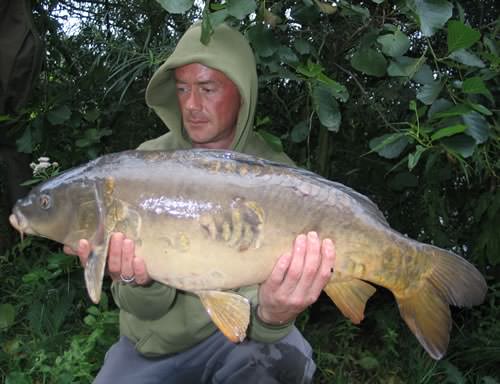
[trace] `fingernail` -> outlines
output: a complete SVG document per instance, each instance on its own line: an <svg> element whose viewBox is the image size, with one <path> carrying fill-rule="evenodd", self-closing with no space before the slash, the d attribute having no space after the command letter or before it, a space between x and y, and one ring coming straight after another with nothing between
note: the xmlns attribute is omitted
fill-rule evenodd
<svg viewBox="0 0 500 384"><path fill-rule="evenodd" d="M311 231L308 233L308 237L311 239L315 239L319 237L318 236L317 232L313 231Z"/></svg>
<svg viewBox="0 0 500 384"><path fill-rule="evenodd" d="M323 239L323 244L322 246L325 252L329 254L330 255L332 255L334 251L334 247L333 242L329 239L325 239L324 241Z"/></svg>

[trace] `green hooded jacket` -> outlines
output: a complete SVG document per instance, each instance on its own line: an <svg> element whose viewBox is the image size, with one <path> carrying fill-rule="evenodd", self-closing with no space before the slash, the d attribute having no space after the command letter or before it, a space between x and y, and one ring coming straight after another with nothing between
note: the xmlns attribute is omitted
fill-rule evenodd
<svg viewBox="0 0 500 384"><path fill-rule="evenodd" d="M201 24L194 24L181 38L174 52L154 74L146 90L146 102L158 115L168 128L169 132L155 139L147 141L139 146L139 150L164 150L187 149L192 147L190 140L183 128L181 116L177 100L174 74L172 69L189 63L200 63L223 72L236 84L239 90L242 102L238 118L235 137L230 149L293 165L291 160L282 152L276 152L253 130L258 88L255 60L253 53L246 39L237 31L224 24L216 28L207 47L200 42ZM145 356L159 356L183 351L202 341L215 332L217 328L210 319L197 296L156 282L147 287L128 285L119 282L112 285L112 294L120 309L120 333L134 342L138 351ZM250 299L252 306L252 313L247 336L252 339L263 342L274 342L287 335L292 327L292 323L276 326L265 324L258 319L255 313L258 294L258 286L240 288L238 292Z"/></svg>

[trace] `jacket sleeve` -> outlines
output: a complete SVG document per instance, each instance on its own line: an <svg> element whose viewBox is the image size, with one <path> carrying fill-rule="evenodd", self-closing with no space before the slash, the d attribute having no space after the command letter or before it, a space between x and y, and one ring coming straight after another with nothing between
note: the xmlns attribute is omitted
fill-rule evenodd
<svg viewBox="0 0 500 384"><path fill-rule="evenodd" d="M238 290L238 292L250 300L251 304L251 315L249 328L247 331L247 335L249 338L259 342L268 343L272 343L277 341L288 335L294 327L294 320L281 325L274 325L268 324L259 319L257 314L258 298L258 287L256 284L255 286L245 287Z"/></svg>
<svg viewBox="0 0 500 384"><path fill-rule="evenodd" d="M127 284L120 282L113 282L111 288L112 295L118 307L142 320L154 320L163 316L169 311L173 304L176 296L176 289L158 282L154 282L148 286L143 286Z"/></svg>

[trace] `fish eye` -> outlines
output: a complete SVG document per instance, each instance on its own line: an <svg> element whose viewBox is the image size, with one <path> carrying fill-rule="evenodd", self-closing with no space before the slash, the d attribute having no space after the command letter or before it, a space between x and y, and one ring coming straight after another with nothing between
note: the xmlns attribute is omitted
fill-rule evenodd
<svg viewBox="0 0 500 384"><path fill-rule="evenodd" d="M50 208L51 204L51 200L49 195L44 194L39 197L39 206L43 209L45 210Z"/></svg>

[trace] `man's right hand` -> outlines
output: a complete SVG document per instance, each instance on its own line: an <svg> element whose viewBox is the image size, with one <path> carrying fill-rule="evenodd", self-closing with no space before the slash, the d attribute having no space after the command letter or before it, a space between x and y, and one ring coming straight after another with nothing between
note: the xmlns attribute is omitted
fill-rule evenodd
<svg viewBox="0 0 500 384"><path fill-rule="evenodd" d="M111 237L108 252L108 272L113 281L122 281L134 278L133 283L140 285L146 285L150 284L152 280L147 271L145 263L143 259L135 255L135 245L133 240L127 238L121 233L113 233ZM71 255L78 255L81 263L85 268L91 250L89 242L85 239L80 239L77 251L66 245L64 247L64 252Z"/></svg>

